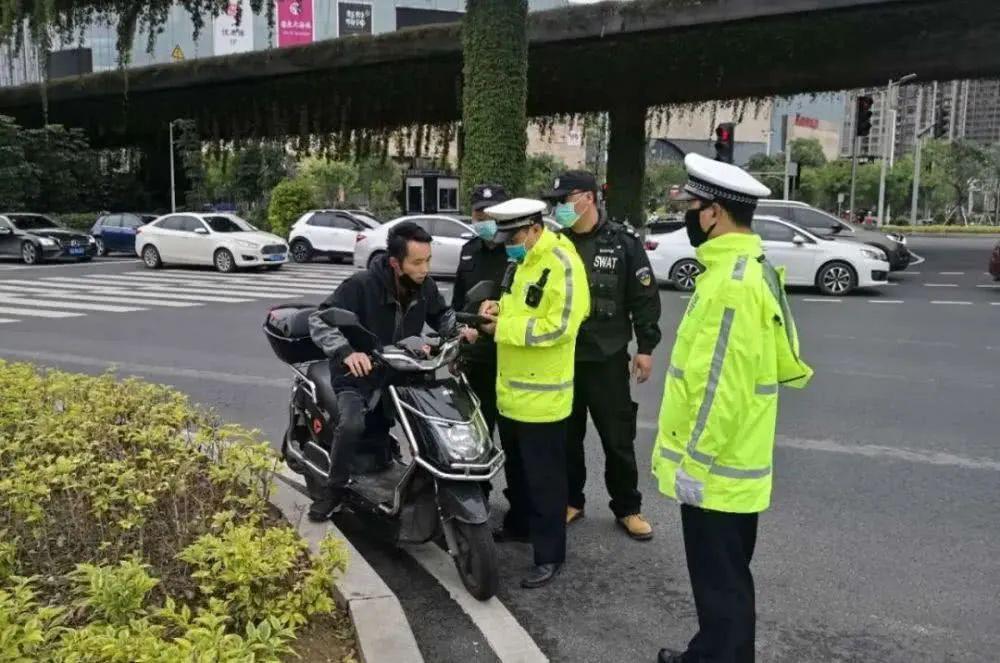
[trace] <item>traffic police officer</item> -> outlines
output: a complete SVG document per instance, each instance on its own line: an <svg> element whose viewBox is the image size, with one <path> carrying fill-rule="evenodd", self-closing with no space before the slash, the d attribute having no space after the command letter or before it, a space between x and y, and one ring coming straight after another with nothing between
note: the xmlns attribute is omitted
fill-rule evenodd
<svg viewBox="0 0 1000 663"><path fill-rule="evenodd" d="M640 384L649 378L652 366L652 352L661 339L659 321L661 309L658 289L641 237L630 227L608 220L602 207L598 206L596 178L588 171L571 171L558 176L546 198L557 203L554 214L556 221L566 229L564 233L574 244L587 270L592 302L592 315L582 326L577 343L574 403L568 433L568 467L569 495L566 518L569 524L584 515L586 471L584 445L588 410L600 437L605 454L605 483L611 499L609 505L620 526L635 540L648 540L653 536L652 528L642 515L634 446L637 406L630 397L628 345L634 331L638 350L632 362L632 371Z"/></svg>
<svg viewBox="0 0 1000 663"><path fill-rule="evenodd" d="M503 245L495 241L497 222L486 215L484 210L488 207L507 201L508 197L502 186L493 184L477 185L472 192L472 224L478 236L468 241L462 249L453 289L452 308L460 312L466 307L468 290L483 281L492 281L499 286L508 262L507 255ZM481 403L481 408L491 436L494 429L497 415L496 396L496 347L492 337L481 333L477 342L463 347L462 355L465 375ZM492 295L493 299L499 299L499 290Z"/></svg>
<svg viewBox="0 0 1000 663"><path fill-rule="evenodd" d="M679 501L687 562L700 629L683 654L665 649L658 654L658 663L741 663L754 661L755 597L750 565L757 535L758 514L769 506L779 385L801 388L808 382L813 372L799 357L799 345L795 326L783 288L783 274L766 261L759 236L752 233L751 225L758 198L770 195L768 188L738 167L690 154L684 159L689 178L681 195L691 205L684 218L688 236L704 269L678 330L668 369L652 463L662 493Z"/></svg>
<svg viewBox="0 0 1000 663"><path fill-rule="evenodd" d="M507 455L505 466L511 509L504 525L509 534L529 538L534 548L534 567L521 583L524 588L542 587L556 577L565 559L566 537L566 430L573 399L574 361L577 333L591 306L585 270L570 240L545 229L542 219L545 202L527 199L514 199L486 209L487 214L498 221L497 241L504 242L507 255L519 264L510 287L498 301L485 300L479 312L490 321L482 330L495 336L498 354L497 394L500 436Z"/></svg>

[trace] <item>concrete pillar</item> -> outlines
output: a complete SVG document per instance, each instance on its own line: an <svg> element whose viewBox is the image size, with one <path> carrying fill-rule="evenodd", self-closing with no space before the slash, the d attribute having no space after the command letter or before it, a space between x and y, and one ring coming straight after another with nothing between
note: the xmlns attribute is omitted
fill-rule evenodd
<svg viewBox="0 0 1000 663"><path fill-rule="evenodd" d="M646 152L646 105L637 103L612 109L609 113L609 127L607 191L607 210L610 218L620 222L628 222L637 228L644 225L646 216L643 198Z"/></svg>

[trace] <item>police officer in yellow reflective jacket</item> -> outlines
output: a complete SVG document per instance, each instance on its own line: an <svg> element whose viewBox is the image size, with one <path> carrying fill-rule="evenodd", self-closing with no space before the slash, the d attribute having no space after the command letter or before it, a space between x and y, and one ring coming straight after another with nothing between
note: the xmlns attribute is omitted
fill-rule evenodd
<svg viewBox="0 0 1000 663"><path fill-rule="evenodd" d="M769 190L740 168L692 154L684 159L689 178L681 198L690 201L685 221L690 240L704 269L678 329L669 364L652 464L661 492L679 501L688 567L700 629L683 653L666 649L659 651L658 663L742 663L754 661L755 597L750 565L756 540L758 514L769 506L773 471L772 464L779 386L805 387L813 372L800 358L796 329L783 288L783 274L766 261L759 236L752 233L752 218L758 199L770 195Z"/></svg>
<svg viewBox="0 0 1000 663"><path fill-rule="evenodd" d="M509 259L517 263L514 279L498 301L484 301L480 313L492 322L481 329L494 335L497 348L497 383L498 428L506 457L505 470L511 507L497 536L497 540L530 540L534 549L534 567L521 583L524 588L538 588L550 582L559 572L565 559L566 537L565 513L567 501L566 449L567 420L572 410L576 338L580 326L589 313L590 299L586 271L571 241L546 229L541 216L547 205L537 200L517 198L485 209L487 215L497 220L496 242L503 242Z"/></svg>

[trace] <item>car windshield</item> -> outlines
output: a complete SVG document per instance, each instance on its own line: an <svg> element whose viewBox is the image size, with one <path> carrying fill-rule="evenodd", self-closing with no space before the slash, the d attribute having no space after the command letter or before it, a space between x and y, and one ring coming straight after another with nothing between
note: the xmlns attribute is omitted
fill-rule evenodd
<svg viewBox="0 0 1000 663"><path fill-rule="evenodd" d="M252 226L246 222L236 217L220 216L205 216L205 220L211 228L213 232L222 233L248 232L253 230Z"/></svg>
<svg viewBox="0 0 1000 663"><path fill-rule="evenodd" d="M52 220L42 216L28 215L8 215L8 219L20 230L26 231L55 228L60 227Z"/></svg>

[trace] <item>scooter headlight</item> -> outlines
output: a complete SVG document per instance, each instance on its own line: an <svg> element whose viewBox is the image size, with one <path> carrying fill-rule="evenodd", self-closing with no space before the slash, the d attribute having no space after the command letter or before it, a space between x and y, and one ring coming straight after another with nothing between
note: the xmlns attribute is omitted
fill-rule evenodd
<svg viewBox="0 0 1000 663"><path fill-rule="evenodd" d="M448 453L454 461L469 462L474 461L482 457L487 452L487 439L475 425L459 423L445 424L441 426Z"/></svg>

